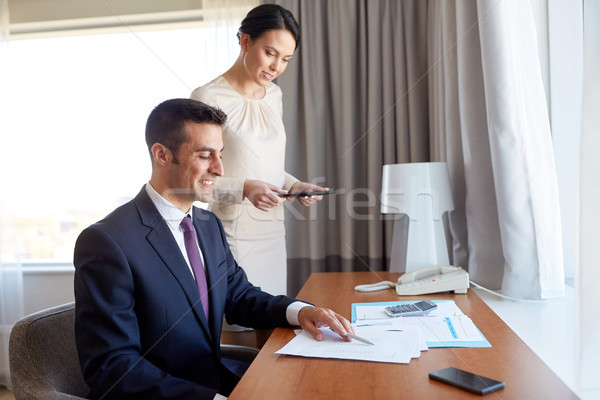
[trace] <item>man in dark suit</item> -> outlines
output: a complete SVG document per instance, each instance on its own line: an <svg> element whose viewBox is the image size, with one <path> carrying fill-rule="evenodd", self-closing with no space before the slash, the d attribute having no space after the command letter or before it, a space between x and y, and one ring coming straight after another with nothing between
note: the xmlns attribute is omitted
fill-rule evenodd
<svg viewBox="0 0 600 400"><path fill-rule="evenodd" d="M146 128L146 140L152 160L152 177L136 197L81 233L75 247L75 328L77 348L84 377L90 388L89 398L116 399L213 399L229 393L239 378L223 365L220 354L221 323L224 315L229 323L258 328L299 325L319 340L323 337L317 327L330 326L343 337L353 329L346 319L330 310L314 307L285 296L272 296L249 283L243 270L238 266L229 249L221 223L212 213L191 206L195 200L210 202L214 181L223 171L220 155L223 145L221 128L227 117L223 112L191 99L173 99L161 103L150 113ZM189 216L193 222L193 229L180 227Z"/></svg>

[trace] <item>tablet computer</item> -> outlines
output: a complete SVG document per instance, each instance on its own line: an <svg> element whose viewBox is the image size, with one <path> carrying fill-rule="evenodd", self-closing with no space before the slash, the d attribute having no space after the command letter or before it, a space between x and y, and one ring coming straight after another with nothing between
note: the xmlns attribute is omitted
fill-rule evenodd
<svg viewBox="0 0 600 400"><path fill-rule="evenodd" d="M331 189L328 191L322 191L306 192L288 193L282 194L278 194L279 197L289 198L290 197L307 197L319 195L326 195L335 194L339 192L340 191L336 190Z"/></svg>

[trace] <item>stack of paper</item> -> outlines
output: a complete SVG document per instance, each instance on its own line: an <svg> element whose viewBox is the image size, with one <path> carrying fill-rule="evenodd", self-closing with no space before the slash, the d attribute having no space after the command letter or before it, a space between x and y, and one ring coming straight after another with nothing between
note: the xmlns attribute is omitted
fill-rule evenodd
<svg viewBox="0 0 600 400"><path fill-rule="evenodd" d="M361 303L352 305L352 320L356 335L371 341L373 345L365 344L357 341L347 342L326 327L321 329L324 339L318 343L310 334L300 330L295 338L275 353L308 357L331 358L397 363L409 363L411 359L420 357L421 352L433 347L492 347L473 323L469 317L463 314L452 300L440 300L434 302L439 306L427 316L419 316L390 318L383 309L390 305L405 304L410 302Z"/></svg>
<svg viewBox="0 0 600 400"><path fill-rule="evenodd" d="M307 332L302 331L286 345L275 353L308 357L330 358L361 360L379 362L402 363L409 363L411 359L420 357L421 351L427 350L427 346L418 328L408 327L407 329L399 330L392 326L377 326L355 326L355 334L370 341L375 345L366 344L356 341L346 342L337 334L326 328L321 328L323 335L323 340L318 342Z"/></svg>

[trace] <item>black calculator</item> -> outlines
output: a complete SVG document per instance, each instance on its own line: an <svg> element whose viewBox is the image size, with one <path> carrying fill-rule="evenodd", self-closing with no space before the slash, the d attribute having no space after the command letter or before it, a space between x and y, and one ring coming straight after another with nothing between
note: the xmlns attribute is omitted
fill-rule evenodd
<svg viewBox="0 0 600 400"><path fill-rule="evenodd" d="M405 304L385 307L385 311L388 315L392 317L409 316L422 316L426 315L433 310L437 308L437 305L433 301L429 300L425 300L412 304Z"/></svg>

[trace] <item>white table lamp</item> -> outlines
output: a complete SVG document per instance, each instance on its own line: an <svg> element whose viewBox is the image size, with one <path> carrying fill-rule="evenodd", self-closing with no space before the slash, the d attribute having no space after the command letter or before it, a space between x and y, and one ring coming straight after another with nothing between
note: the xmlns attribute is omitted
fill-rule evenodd
<svg viewBox="0 0 600 400"><path fill-rule="evenodd" d="M384 165L382 176L381 213L386 214L405 214L409 217L408 238L406 253L406 272L427 266L449 264L448 251L442 216L444 212L452 210L454 206L450 186L447 164L443 162L427 162ZM402 272L403 260L401 259L403 242L401 244L402 224L400 218L396 218L394 225L390 266L390 272Z"/></svg>

